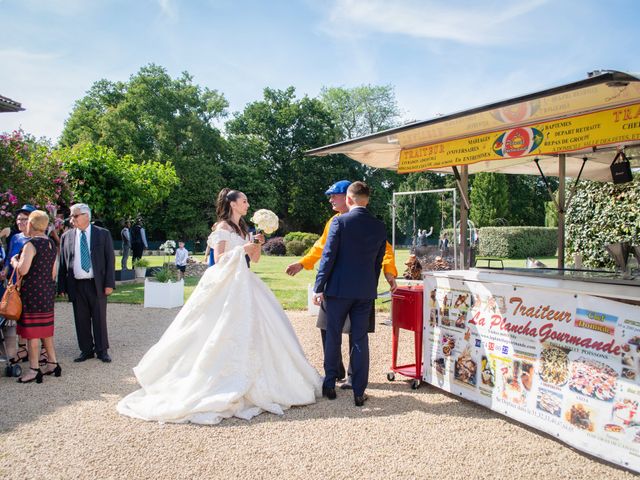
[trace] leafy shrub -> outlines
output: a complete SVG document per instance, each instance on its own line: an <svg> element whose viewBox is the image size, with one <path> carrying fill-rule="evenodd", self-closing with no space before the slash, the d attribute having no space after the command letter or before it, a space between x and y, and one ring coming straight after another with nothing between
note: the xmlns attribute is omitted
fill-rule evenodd
<svg viewBox="0 0 640 480"><path fill-rule="evenodd" d="M615 264L604 248L605 244L621 241L631 241L635 244L640 244L640 176L635 173L633 182L616 185L612 183L581 181L578 186L576 193L570 204L565 218L566 236L565 263L573 263L573 255L577 253L581 254L583 258L583 266L590 268L614 268Z"/></svg>
<svg viewBox="0 0 640 480"><path fill-rule="evenodd" d="M144 268L149 267L150 263L149 260L148 260L144 258L142 258L135 260L133 263L133 268Z"/></svg>
<svg viewBox="0 0 640 480"><path fill-rule="evenodd" d="M555 255L557 248L557 228L553 228L529 226L522 226L518 227L484 227L477 229L478 237L478 245L477 256L492 256L504 258L519 258L549 256ZM453 229L446 229L442 232L448 234L450 241L453 237ZM457 231L456 240L459 233Z"/></svg>
<svg viewBox="0 0 640 480"><path fill-rule="evenodd" d="M157 269L154 273L154 277L158 282L165 283L176 280L176 275L174 271L168 267L164 266L164 267Z"/></svg>
<svg viewBox="0 0 640 480"><path fill-rule="evenodd" d="M287 246L290 242L295 241L300 242L304 245L304 249L299 253L294 254L292 253L289 255L301 255L306 251L313 246L313 244L321 237L317 234L304 232L289 232L284 238L285 243Z"/></svg>
<svg viewBox="0 0 640 480"><path fill-rule="evenodd" d="M542 256L554 256L557 250L557 228L537 227L526 227L484 227L479 229L479 242L478 255L483 256L494 256L506 258L520 258Z"/></svg>
<svg viewBox="0 0 640 480"><path fill-rule="evenodd" d="M262 251L267 255L282 256L286 255L286 248L283 237L275 237L268 240L263 246Z"/></svg>
<svg viewBox="0 0 640 480"><path fill-rule="evenodd" d="M307 249L305 245L302 241L298 240L292 240L285 243L287 255L292 256L299 256L303 254Z"/></svg>

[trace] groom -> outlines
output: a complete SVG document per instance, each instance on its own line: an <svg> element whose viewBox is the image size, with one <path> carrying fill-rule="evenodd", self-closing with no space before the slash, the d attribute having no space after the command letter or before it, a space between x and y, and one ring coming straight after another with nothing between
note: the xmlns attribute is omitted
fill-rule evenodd
<svg viewBox="0 0 640 480"><path fill-rule="evenodd" d="M324 365L325 377L322 389L323 395L332 400L336 398L335 383L339 373L342 330L347 314L351 320L351 342L352 346L351 359L353 374L353 385L354 401L356 406L363 406L366 399L365 390L368 382L369 362L368 337L368 326L370 313L377 294L377 287L386 245L386 230L384 224L373 216L366 208L369 201L370 191L364 182L355 182L348 187L346 201L349 212L334 219L329 230L314 288L314 302L318 305L325 299L327 318L326 339Z"/></svg>

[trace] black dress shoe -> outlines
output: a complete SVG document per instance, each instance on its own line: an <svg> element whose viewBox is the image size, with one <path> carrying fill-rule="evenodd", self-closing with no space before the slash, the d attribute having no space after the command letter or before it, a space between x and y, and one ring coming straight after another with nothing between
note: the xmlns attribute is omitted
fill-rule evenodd
<svg viewBox="0 0 640 480"><path fill-rule="evenodd" d="M354 400L355 406L360 407L364 406L364 403L368 400L368 396L365 394L361 395L363 396L354 396Z"/></svg>
<svg viewBox="0 0 640 480"><path fill-rule="evenodd" d="M112 360L108 353L105 352L105 353L98 354L97 357L100 360L104 363L111 363Z"/></svg>
<svg viewBox="0 0 640 480"><path fill-rule="evenodd" d="M95 356L94 352L90 352L88 353L82 352L78 357L74 359L74 362L78 363L79 362L83 362L87 360L95 357Z"/></svg>
<svg viewBox="0 0 640 480"><path fill-rule="evenodd" d="M322 387L322 395L330 400L334 400L337 396L335 388L332 388Z"/></svg>

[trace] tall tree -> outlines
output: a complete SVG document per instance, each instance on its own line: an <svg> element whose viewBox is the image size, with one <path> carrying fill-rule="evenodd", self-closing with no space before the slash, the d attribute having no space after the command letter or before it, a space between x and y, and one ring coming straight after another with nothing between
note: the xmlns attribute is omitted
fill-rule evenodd
<svg viewBox="0 0 640 480"><path fill-rule="evenodd" d="M322 88L320 99L330 113L339 131L340 139L344 140L358 137L378 132L398 125L400 120L400 112L395 97L394 88L390 85L375 86L371 85L363 85L352 88L338 87ZM399 188L400 184L406 180L404 176L388 170L371 168L357 163L353 167L355 171L350 180L362 180L369 184L373 192L370 208L373 212L384 220L389 230L391 225L391 215L390 204L393 191Z"/></svg>
<svg viewBox="0 0 640 480"><path fill-rule="evenodd" d="M507 175L509 198L509 207L507 217L508 225L544 226L545 222L545 202L550 201L548 192L544 183L540 177L532 175ZM557 179L552 178L548 179L552 188L557 184Z"/></svg>
<svg viewBox="0 0 640 480"><path fill-rule="evenodd" d="M83 98L78 101L65 125L60 144L67 147L86 140L113 149L118 156L130 155L137 164L148 161L172 162L180 181L179 186L174 187L166 202L159 208L144 207L141 213L147 215L150 232L174 235L178 233L191 237L206 235L207 227L215 210L216 193L225 184L221 171L222 154L225 146L224 140L213 122L224 117L228 104L222 93L195 85L191 76L186 71L174 80L162 67L152 64L142 68L126 82L111 82L103 79L95 83Z"/></svg>
<svg viewBox="0 0 640 480"><path fill-rule="evenodd" d="M349 139L375 133L398 125L400 118L400 111L397 105L393 86L389 85L376 86L370 85L362 85L353 88L337 87L323 88L320 95L321 100L332 114L334 121L340 130L342 139Z"/></svg>
<svg viewBox="0 0 640 480"><path fill-rule="evenodd" d="M264 99L248 104L242 113L237 113L233 119L227 122L226 127L228 133L236 136L254 136L264 142L264 181L273 186L278 195L277 214L283 219L288 230L294 229L319 231L326 217L318 212L326 211L326 200L322 191L339 176L345 176L350 171L348 161L339 156L328 158L306 157L304 151L336 141L336 133L331 116L320 101L306 97L296 100L294 87L290 87L285 90L264 89Z"/></svg>
<svg viewBox="0 0 640 480"><path fill-rule="evenodd" d="M471 208L470 219L475 223L476 227L493 226L505 224L509 206L509 198L508 183L504 174L492 173L476 173L471 189L470 196Z"/></svg>

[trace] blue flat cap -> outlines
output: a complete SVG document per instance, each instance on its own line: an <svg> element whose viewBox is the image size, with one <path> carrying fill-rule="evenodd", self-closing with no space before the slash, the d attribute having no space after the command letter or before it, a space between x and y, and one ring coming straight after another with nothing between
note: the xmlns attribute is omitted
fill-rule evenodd
<svg viewBox="0 0 640 480"><path fill-rule="evenodd" d="M22 212L30 214L32 212L36 210L36 209L33 205L29 204L24 204L20 209L16 211L16 215L17 214Z"/></svg>
<svg viewBox="0 0 640 480"><path fill-rule="evenodd" d="M351 184L351 182L347 180L343 180L336 182L330 186L328 190L325 193L325 195L342 194L346 194L348 188Z"/></svg>

